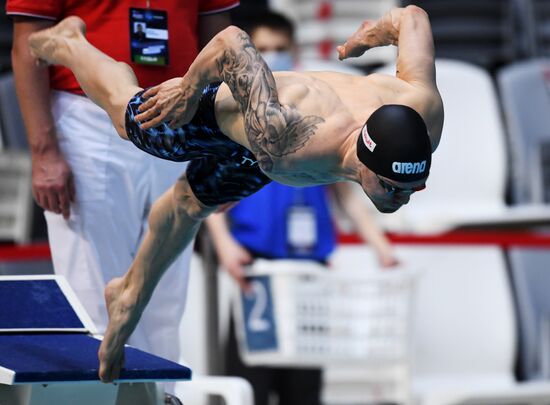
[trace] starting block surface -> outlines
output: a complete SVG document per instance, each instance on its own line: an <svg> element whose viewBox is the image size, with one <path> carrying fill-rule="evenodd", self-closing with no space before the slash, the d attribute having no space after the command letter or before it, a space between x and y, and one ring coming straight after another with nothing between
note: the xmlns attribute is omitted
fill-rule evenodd
<svg viewBox="0 0 550 405"><path fill-rule="evenodd" d="M7 384L65 382L84 381L98 381L98 359L97 354L101 341L84 334L41 334L12 334L0 335L0 366L0 383ZM190 369L169 361L131 347L126 347L125 354L125 367L121 372L120 381L146 381L191 379Z"/></svg>
<svg viewBox="0 0 550 405"><path fill-rule="evenodd" d="M99 381L98 372L99 364L97 355L101 340L88 334L96 331L93 323L64 279L58 276L5 276L0 278L0 384L24 384ZM186 367L131 347L125 346L125 366L118 381L125 382L137 382L179 380L190 380L192 371Z"/></svg>
<svg viewBox="0 0 550 405"><path fill-rule="evenodd" d="M84 321L79 318L64 291L66 287L64 283L60 284L54 279L34 279L30 280L20 279L5 279L0 282L0 332L61 331L88 332L89 325L84 325Z"/></svg>

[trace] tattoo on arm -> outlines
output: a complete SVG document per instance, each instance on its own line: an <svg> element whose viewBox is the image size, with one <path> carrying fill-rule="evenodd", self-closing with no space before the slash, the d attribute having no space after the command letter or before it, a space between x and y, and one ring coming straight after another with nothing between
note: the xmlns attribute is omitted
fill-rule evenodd
<svg viewBox="0 0 550 405"><path fill-rule="evenodd" d="M273 75L251 42L249 36L243 32L239 36L239 49L226 49L223 54L217 61L217 67L223 81L228 85L244 116L247 137L261 168L265 171L271 170L273 163L272 157L282 157L295 152L303 147L316 130L318 125L324 122L323 118L313 115L302 117L296 109L279 103L276 85Z"/></svg>

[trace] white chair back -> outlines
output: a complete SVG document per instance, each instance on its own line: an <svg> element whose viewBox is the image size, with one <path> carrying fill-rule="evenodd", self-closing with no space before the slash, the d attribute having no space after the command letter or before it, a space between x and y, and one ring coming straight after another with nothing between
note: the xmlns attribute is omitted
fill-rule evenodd
<svg viewBox="0 0 550 405"><path fill-rule="evenodd" d="M398 232L436 232L453 228L463 220L481 218L489 214L494 214L505 209L504 198L506 179L506 141L497 101L497 96L490 76L484 69L463 62L447 60L440 60L436 62L437 72L437 83L444 102L445 114L444 128L440 144L433 156L431 171L426 190L415 194L409 204L390 216L385 215L380 217L390 230ZM382 69L381 73L394 74L395 69L389 66Z"/></svg>

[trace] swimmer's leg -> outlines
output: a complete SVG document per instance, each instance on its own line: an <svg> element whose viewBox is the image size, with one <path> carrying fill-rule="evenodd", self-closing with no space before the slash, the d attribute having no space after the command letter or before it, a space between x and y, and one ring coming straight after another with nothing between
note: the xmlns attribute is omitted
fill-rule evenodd
<svg viewBox="0 0 550 405"><path fill-rule="evenodd" d="M119 377L120 370L124 363L124 345L137 324L157 284L164 272L172 262L193 240L202 222L208 215L216 210L217 206L207 207L195 197L185 174L174 185L153 204L149 217L149 227L139 248L135 258L127 273L121 278L115 278L108 283L105 292L106 305L109 318L108 326L98 354L100 362L99 374L102 381L108 382Z"/></svg>
<svg viewBox="0 0 550 405"><path fill-rule="evenodd" d="M53 27L36 33L30 36L29 41L31 53L41 61L50 64L62 65L70 69L75 75L82 89L91 100L107 112L120 136L127 139L124 125L126 108L129 101L141 89L132 70L127 64L116 61L100 51L89 43L85 37L85 24L80 18L72 16L65 19Z"/></svg>

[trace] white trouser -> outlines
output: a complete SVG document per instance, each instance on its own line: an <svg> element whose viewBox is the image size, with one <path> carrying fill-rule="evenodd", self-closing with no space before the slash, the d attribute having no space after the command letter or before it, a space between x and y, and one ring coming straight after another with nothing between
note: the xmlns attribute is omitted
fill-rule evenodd
<svg viewBox="0 0 550 405"><path fill-rule="evenodd" d="M73 172L76 190L76 201L71 207L71 215L68 221L60 215L46 212L49 239L55 272L66 277L96 324L100 333L104 333L108 321L103 292L106 283L113 278L123 275L128 269L139 246L147 224L148 212L154 200L173 184L185 169L185 165L155 158L139 150L130 142L122 140L117 134L106 113L86 98L64 92L53 92L52 107L60 146ZM129 343L134 346L171 360L178 361L180 348L179 326L185 306L191 248L188 248L163 276Z"/></svg>

